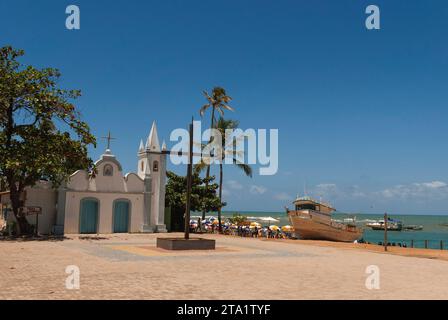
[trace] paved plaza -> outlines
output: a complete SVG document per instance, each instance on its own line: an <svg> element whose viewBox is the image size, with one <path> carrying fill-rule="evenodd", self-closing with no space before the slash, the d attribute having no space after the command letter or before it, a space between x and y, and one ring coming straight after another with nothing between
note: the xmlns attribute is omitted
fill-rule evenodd
<svg viewBox="0 0 448 320"><path fill-rule="evenodd" d="M149 234L92 236L90 237L68 236L63 240L27 241L0 241L0 299L268 299L448 299L448 261L401 256L350 249L309 245L280 240L266 240L215 235L205 235L217 240L217 249L213 251L171 252L155 248L156 237L161 235ZM378 266L380 273L380 289L367 289L365 284L368 276L365 269L371 265ZM67 289L66 280L70 275L65 273L67 266L77 266L80 271L80 289Z"/></svg>

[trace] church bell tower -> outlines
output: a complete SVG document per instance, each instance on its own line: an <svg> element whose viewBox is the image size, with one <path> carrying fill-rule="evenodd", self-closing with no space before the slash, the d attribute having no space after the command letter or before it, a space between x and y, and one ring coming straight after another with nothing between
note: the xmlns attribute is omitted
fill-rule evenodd
<svg viewBox="0 0 448 320"><path fill-rule="evenodd" d="M142 232L166 232L166 226L164 222L165 206L166 171L166 146L164 142L160 148L156 124L154 121L145 145L141 140L138 155L138 176L144 180L145 187L144 200L144 223L142 227Z"/></svg>

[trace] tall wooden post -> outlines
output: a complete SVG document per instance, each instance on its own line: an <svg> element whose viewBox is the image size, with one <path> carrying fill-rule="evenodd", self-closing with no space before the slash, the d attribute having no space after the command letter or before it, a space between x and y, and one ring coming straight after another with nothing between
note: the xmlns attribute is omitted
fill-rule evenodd
<svg viewBox="0 0 448 320"><path fill-rule="evenodd" d="M388 216L386 212L384 215L384 250L386 251L388 250L387 246L388 240L387 234L388 224Z"/></svg>
<svg viewBox="0 0 448 320"><path fill-rule="evenodd" d="M36 224L35 237L37 237L39 233L38 234L39 220L38 216L39 218L39 214L40 213L36 212Z"/></svg>
<svg viewBox="0 0 448 320"><path fill-rule="evenodd" d="M193 118L189 128L190 139L189 146L189 153L188 157L189 159L187 168L187 188L186 201L185 224L185 240L189 240L190 226L190 216L191 198L192 178L193 146Z"/></svg>

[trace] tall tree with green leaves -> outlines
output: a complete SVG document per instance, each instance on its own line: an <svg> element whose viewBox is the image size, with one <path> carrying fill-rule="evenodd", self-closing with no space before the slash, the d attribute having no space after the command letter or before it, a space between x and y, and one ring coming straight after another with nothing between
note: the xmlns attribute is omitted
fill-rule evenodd
<svg viewBox="0 0 448 320"><path fill-rule="evenodd" d="M219 198L222 203L223 179L223 164L226 157L230 158L233 164L243 171L246 176L252 177L252 167L238 160L245 155L240 153L242 152L236 150L233 146L234 142L233 139L226 139L226 130L232 130L238 128L239 122L234 120L227 120L222 117L220 117L216 124L215 128L220 132L222 138L221 147L221 152L219 152L220 157L219 170L220 171L219 178ZM219 231L222 232L222 207L218 207L218 211ZM201 162L195 166L196 173L210 166L204 163L205 162ZM245 137L236 137L236 139L240 139Z"/></svg>
<svg viewBox="0 0 448 320"><path fill-rule="evenodd" d="M216 121L216 113L219 113L222 118L225 110L234 111L234 110L229 104L232 99L230 96L228 96L225 89L221 87L214 87L210 95L205 89L203 93L207 101L207 103L200 108L200 116L203 117L208 109L211 109L211 114L210 129L215 128ZM206 171L206 179L210 178L210 166L207 166ZM203 211L202 218L205 219L205 211ZM209 143L213 141L211 137Z"/></svg>
<svg viewBox="0 0 448 320"><path fill-rule="evenodd" d="M211 176L208 178L201 178L198 172L193 172L192 179L191 202L191 210L200 212L204 210L209 211L215 211L219 208L226 205L222 203L217 195L218 184L214 183L215 177ZM171 208L171 212L180 217L185 214L185 208L187 189L187 177L178 175L172 172L168 171L167 174L168 181L166 187L165 200L166 206Z"/></svg>
<svg viewBox="0 0 448 320"><path fill-rule="evenodd" d="M81 120L80 113L72 102L82 94L79 90L65 90L58 87L58 81L61 75L57 69L51 68L38 69L32 66L24 66L17 60L24 55L24 50L16 50L9 46L0 48L0 174L4 179L7 188L10 192L12 210L18 223L19 233L23 234L30 231L29 225L21 209L24 205L23 198L23 193L26 187L31 187L38 181L42 179L51 181L55 188L68 177L74 171L80 169L90 169L93 164L87 153L87 146L96 144L95 138L90 132L89 126Z"/></svg>

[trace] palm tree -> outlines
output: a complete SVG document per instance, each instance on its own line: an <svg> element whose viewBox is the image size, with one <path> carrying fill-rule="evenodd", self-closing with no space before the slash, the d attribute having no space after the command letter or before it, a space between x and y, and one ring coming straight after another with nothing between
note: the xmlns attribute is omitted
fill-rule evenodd
<svg viewBox="0 0 448 320"><path fill-rule="evenodd" d="M218 112L222 118L224 115L224 110L234 111L234 109L227 104L233 99L227 95L225 89L221 87L215 87L212 91L211 96L208 92L204 90L203 93L207 100L207 104L201 107L200 112L201 117L203 117L205 113L208 108L212 108L211 120L211 124L210 128L213 128L216 121L215 113Z"/></svg>
<svg viewBox="0 0 448 320"><path fill-rule="evenodd" d="M211 122L210 129L215 128L216 118L216 112L218 112L222 118L224 115L224 110L234 111L234 109L227 104L233 99L229 96L228 96L225 89L221 87L214 87L210 95L205 89L203 93L206 99L207 99L207 103L200 108L199 112L201 117L203 117L207 109L211 108ZM206 173L207 180L210 176L210 166L207 166ZM205 219L205 212L203 210L202 219ZM210 142L212 141L210 137ZM207 187L208 182L206 182Z"/></svg>
<svg viewBox="0 0 448 320"><path fill-rule="evenodd" d="M239 151L234 150L233 145L233 141L226 141L226 139L222 139L221 153L219 152L221 159L219 166L220 170L219 185L219 197L221 205L222 203L223 177L223 162L226 157L230 157L233 163L244 172L246 176L252 177L252 169L249 165L245 164L238 160L239 156L241 155ZM222 137L225 137L226 130L230 129L234 129L238 127L238 121L232 120L226 120L223 118L221 116L216 124L215 128L220 131ZM222 204L218 209L219 232L222 232ZM200 171L205 168L209 168L210 166L203 162L196 165L195 170ZM235 137L238 139L241 137Z"/></svg>

